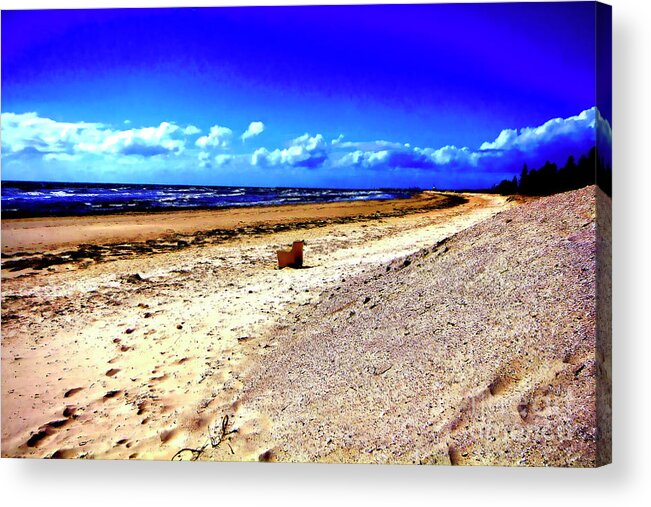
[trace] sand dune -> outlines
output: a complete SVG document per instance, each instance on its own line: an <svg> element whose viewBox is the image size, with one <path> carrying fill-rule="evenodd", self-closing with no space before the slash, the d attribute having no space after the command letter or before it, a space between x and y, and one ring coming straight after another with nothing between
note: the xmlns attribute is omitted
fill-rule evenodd
<svg viewBox="0 0 651 507"><path fill-rule="evenodd" d="M359 274L322 293L317 303L295 310L264 338L278 347L244 376L244 390L234 407L233 422L243 432L232 440L231 450L258 454L260 459L307 462L418 463L473 465L593 466L610 462L609 414L597 412L597 386L601 386L600 410L609 410L609 336L596 341L596 187L589 188L541 199L502 213L413 254ZM206 459L226 459L229 448L209 449ZM609 207L603 205L601 220L609 221Z"/></svg>

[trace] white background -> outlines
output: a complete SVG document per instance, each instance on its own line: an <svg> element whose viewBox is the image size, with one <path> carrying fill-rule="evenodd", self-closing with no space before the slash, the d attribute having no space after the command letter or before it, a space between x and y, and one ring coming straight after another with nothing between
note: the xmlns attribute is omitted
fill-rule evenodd
<svg viewBox="0 0 651 507"><path fill-rule="evenodd" d="M614 154L613 285L614 307L614 464L593 470L380 466L309 465L238 463L193 463L27 460L0 460L0 501L5 505L73 506L78 505L108 506L165 504L230 506L249 505L356 503L362 505L406 504L439 505L530 505L597 505L638 504L651 500L651 483L649 434L651 430L649 371L651 367L648 319L651 309L649 269L649 214L651 186L651 131L646 120L651 111L649 69L651 57L651 3L646 0L610 0L613 6ZM0 1L2 9L29 8L169 6L183 5L182 0L116 0ZM244 5L279 4L272 1L238 0L226 3ZM219 5L214 1L192 0L191 5ZM308 3L288 0L282 4ZM352 3L332 0L320 3Z"/></svg>

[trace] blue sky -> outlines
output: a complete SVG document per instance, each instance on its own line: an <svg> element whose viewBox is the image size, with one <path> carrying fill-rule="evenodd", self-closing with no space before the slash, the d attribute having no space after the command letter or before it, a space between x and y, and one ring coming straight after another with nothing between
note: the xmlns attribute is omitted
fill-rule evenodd
<svg viewBox="0 0 651 507"><path fill-rule="evenodd" d="M611 114L608 88L597 105L595 68L597 61L595 3L462 4L452 5L80 10L2 12L2 178L59 181L98 181L246 185L371 187L386 186L484 187L519 171L524 160L531 166L588 150L598 129L608 133Z"/></svg>

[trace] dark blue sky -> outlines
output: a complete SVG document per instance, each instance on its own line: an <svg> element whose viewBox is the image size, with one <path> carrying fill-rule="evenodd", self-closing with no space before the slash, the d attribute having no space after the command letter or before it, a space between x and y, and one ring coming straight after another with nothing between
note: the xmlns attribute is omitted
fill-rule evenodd
<svg viewBox="0 0 651 507"><path fill-rule="evenodd" d="M69 11L6 11L2 13L2 113L35 113L43 125L30 127L23 136L39 137L36 143L19 137L14 146L3 146L5 166L16 171L29 167L33 178L106 179L124 178L188 180L192 182L275 184L290 174L295 184L356 186L372 177L379 183L411 184L422 177L428 186L446 169L439 163L418 162L418 154L384 166L358 161L356 168L330 162L353 150L376 155L383 145L338 146L334 157L332 139L352 143L383 141L400 144L389 149L411 152L413 147L436 150L449 145L476 150L485 142L493 142L502 130L541 126L553 118L569 118L595 106L595 6L593 2L385 6L75 10ZM163 121L184 128L191 124L202 133L163 132L153 141L137 129L160 126ZM122 162L133 169L123 175L102 169L107 157L139 157L137 161ZM231 129L230 140L195 144L216 125ZM95 148L88 148L88 131L73 130L80 121L95 124ZM241 141L239 137L253 121L263 123L263 131ZM599 103L601 114L610 120L610 101ZM11 128L25 129L25 118L17 117ZM266 150L253 165L250 157L259 147ZM67 128L76 136L51 140ZM163 145L168 134L184 143ZM130 139L118 144L121 129ZM206 153L197 167L198 152ZM308 132L305 142L295 139Z"/></svg>

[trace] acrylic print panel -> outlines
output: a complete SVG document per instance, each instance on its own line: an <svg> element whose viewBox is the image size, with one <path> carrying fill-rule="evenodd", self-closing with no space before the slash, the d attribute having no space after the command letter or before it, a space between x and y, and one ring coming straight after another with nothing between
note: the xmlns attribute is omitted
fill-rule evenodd
<svg viewBox="0 0 651 507"><path fill-rule="evenodd" d="M594 2L3 11L2 18L2 457L593 467L610 462L610 399L611 7Z"/></svg>

